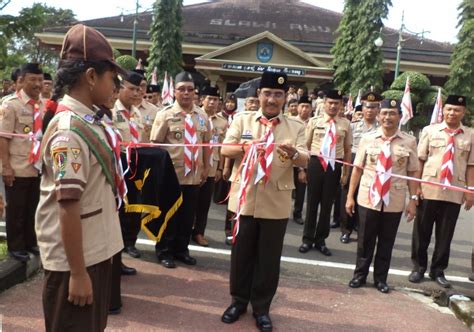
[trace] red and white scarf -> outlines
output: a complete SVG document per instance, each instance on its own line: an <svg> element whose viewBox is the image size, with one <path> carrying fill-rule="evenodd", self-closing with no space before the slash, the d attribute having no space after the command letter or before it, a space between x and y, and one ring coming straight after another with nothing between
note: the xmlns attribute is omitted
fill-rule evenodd
<svg viewBox="0 0 474 332"><path fill-rule="evenodd" d="M40 146L41 148L41 140L43 135L42 128L42 113L40 109L39 101L36 101L32 99L28 100L28 104L33 106L33 130L31 134L33 136L33 140L30 151L29 156L29 161L36 169L41 170L41 162L40 157L41 151Z"/></svg>
<svg viewBox="0 0 474 332"><path fill-rule="evenodd" d="M395 136L390 137L392 138L382 138L383 142L382 148L379 154L376 166L376 172L375 176L374 181L371 186L369 192L369 199L373 207L376 207L382 199L386 207L389 203L390 194L392 167L391 147L391 143Z"/></svg>
<svg viewBox="0 0 474 332"><path fill-rule="evenodd" d="M335 171L336 148L337 138L337 134L336 130L335 121L333 118L328 119L329 125L327 128L321 147L320 151L321 157L319 157L322 167L326 171L329 164Z"/></svg>
<svg viewBox="0 0 474 332"><path fill-rule="evenodd" d="M189 146L198 143L197 136L197 131L192 119L192 114L186 113L182 113L185 117L185 121L184 144L185 142L184 151L184 156L185 170L184 175L187 176L193 169L197 174L198 165L199 151L197 146Z"/></svg>
<svg viewBox="0 0 474 332"><path fill-rule="evenodd" d="M447 185L451 185L453 177L454 171L454 164L455 142L455 136L464 132L460 127L456 130L451 130L445 127L444 131L448 134L448 139L445 152L444 152L442 161L440 177L440 183Z"/></svg>
<svg viewBox="0 0 474 332"><path fill-rule="evenodd" d="M123 110L121 111L127 120L129 127L130 133L132 137L132 142L135 143L139 143L140 138L139 137L139 133L138 126L136 122L128 110Z"/></svg>
<svg viewBox="0 0 474 332"><path fill-rule="evenodd" d="M279 124L279 118L275 118L270 120L262 116L259 120L266 128L266 131L263 138L260 142L265 143L264 148L264 154L259 157L259 162L257 170L257 174L255 180L256 185L263 177L265 184L269 181L272 166L274 150L274 146L275 140L273 133L274 128Z"/></svg>

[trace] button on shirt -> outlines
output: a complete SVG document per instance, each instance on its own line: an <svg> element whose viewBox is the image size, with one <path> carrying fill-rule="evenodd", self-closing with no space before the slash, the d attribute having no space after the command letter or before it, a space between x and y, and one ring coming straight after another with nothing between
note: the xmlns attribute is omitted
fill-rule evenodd
<svg viewBox="0 0 474 332"><path fill-rule="evenodd" d="M306 144L308 148L310 148L311 152L320 153L321 148L327 129L330 125L329 120L330 118L326 113L322 116L311 118L306 128ZM335 122L337 139L336 146L336 158L341 160L344 156L344 145L352 145L352 137L350 123L346 118L334 117Z"/></svg>

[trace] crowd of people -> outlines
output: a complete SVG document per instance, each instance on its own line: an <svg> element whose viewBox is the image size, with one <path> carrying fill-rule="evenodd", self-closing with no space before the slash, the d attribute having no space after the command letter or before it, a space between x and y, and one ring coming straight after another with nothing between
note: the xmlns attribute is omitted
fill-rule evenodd
<svg viewBox="0 0 474 332"><path fill-rule="evenodd" d="M27 63L12 74L12 86L4 79L0 112L0 150L6 202L6 224L8 251L13 258L25 262L33 255L40 255L45 272L43 302L46 330L51 331L77 330L100 331L106 328L108 314L119 314L122 306L120 292L121 275L134 275L138 271L122 263L122 251L136 259L142 255L136 244L141 225L141 214L127 211L126 189L120 155L126 153L127 143L135 145L154 143L169 153L183 200L155 248L158 261L164 268L175 268L177 262L187 265L198 264L188 249L191 240L202 247L210 245L205 236L208 214L212 201L228 205L223 221L223 238L231 247L230 280L231 305L224 311L221 321L229 324L237 321L251 303L257 327L263 331L273 330L269 309L278 285L281 253L288 220L304 226L299 253L308 253L313 247L326 257L333 255L326 243L331 228L341 228L340 242L349 244L352 232L357 231L356 267L348 287L358 288L366 283L372 261L374 266L373 284L382 294L390 291L387 281L392 251L402 214L414 221L411 256L413 268L408 281L418 284L426 273L442 287L451 287L444 275L449 259L450 247L461 206L469 210L474 202L474 131L461 123L467 111L466 96L450 95L445 102L443 122L425 127L418 139L400 130L401 109L399 100L385 99L377 92L368 91L354 110L345 109L343 92L335 90L309 92L291 85L285 73L263 72L257 89L246 96L243 111L238 111L238 98L231 92L222 97L218 88L208 85L198 88L191 72L181 72L175 78L175 102L170 105L161 105L159 85L148 84L144 70L125 71L115 63L111 46L101 33L81 24L71 27L64 40L57 72L52 76L43 72L39 64ZM435 233L435 249L429 266L427 254L433 229ZM306 216L302 212L306 200Z"/></svg>

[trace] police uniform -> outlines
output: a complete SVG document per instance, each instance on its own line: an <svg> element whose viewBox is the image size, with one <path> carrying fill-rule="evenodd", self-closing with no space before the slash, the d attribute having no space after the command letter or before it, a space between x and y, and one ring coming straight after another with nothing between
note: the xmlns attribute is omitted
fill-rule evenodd
<svg viewBox="0 0 474 332"><path fill-rule="evenodd" d="M185 177L185 167L184 146L168 146L163 148L168 151L172 160L181 188L183 195L183 203L176 215L176 222L169 225L160 243L157 243L156 248L158 258L161 262L173 260L173 256L179 259L183 257L189 257L189 253L188 248L197 206L201 172L204 164L210 162L203 159L203 148L199 147L198 152L199 159L196 172L194 168ZM184 144L185 126L186 111L175 100L174 104L164 109L157 114L151 132L150 140L155 143ZM208 143L211 138L208 116L198 107L194 105L190 112L193 125L196 130L197 138L197 143ZM175 81L176 85L181 82L193 82L190 73L184 72L177 75Z"/></svg>
<svg viewBox="0 0 474 332"><path fill-rule="evenodd" d="M39 189L40 183L39 170L40 166L30 162L30 154L33 142L29 138L21 137L1 138L7 142L10 165L14 172L14 180L12 186L5 185L6 201L6 227L8 251L17 259L28 260L27 250L37 253L37 243L34 228L35 221L34 217L39 198ZM17 134L33 134L34 128L34 108L38 107L42 117L44 110L44 104L41 99L33 100L22 89L4 100L0 109L0 131ZM42 73L40 68L31 68L33 74ZM33 66L32 63L25 66ZM17 252L22 258L18 258Z"/></svg>
<svg viewBox="0 0 474 332"><path fill-rule="evenodd" d="M360 141L354 162L355 165L363 169L357 197L359 218L357 257L353 280L357 280L359 285L365 283L376 245L377 249L374 262L374 284L385 286L383 292L389 292L386 282L390 265L392 251L401 217L405 206L407 187L407 180L391 177L391 183L389 191L389 204L385 205L383 199L374 207L369 198L369 191L375 179L375 169L384 141L383 132L380 127L377 131L364 135ZM392 174L406 176L408 172L415 172L419 170L419 166L416 148L416 138L397 129L397 131L390 145L392 164ZM398 102L393 106L387 107L382 101L382 108L398 108Z"/></svg>
<svg viewBox="0 0 474 332"><path fill-rule="evenodd" d="M311 156L308 167L307 174L307 204L306 217L302 241L303 243L300 247L300 252L306 252L311 248L313 244L325 255L331 255L325 244L325 240L329 235L331 210L340 180L342 167L340 163L335 162L335 170L329 164L326 171L325 171L319 158L315 156ZM306 145L312 151L319 154L321 149L326 132L328 130L330 117L326 113L318 117L312 117L306 129ZM347 119L336 116L334 118L337 138L336 145L336 159L343 160L345 153L345 147L350 146L352 141L352 137L350 123ZM328 91L327 98L334 99L342 99L342 94L338 91ZM318 221L317 216L319 206L320 210Z"/></svg>
<svg viewBox="0 0 474 332"><path fill-rule="evenodd" d="M293 145L297 150L300 156L295 161L281 155L275 150L268 182L261 180L255 185L253 177L249 182L246 191L246 200L240 207L240 222L231 255L230 288L233 303L225 312L221 320L228 323L234 322L247 306L250 301L257 324L262 323L261 317L268 317L271 302L277 288L279 277L280 259L287 222L291 212L291 192L294 188L293 171L294 166L305 167L308 156L304 140L304 126L300 121L286 117L280 113L277 117L279 124L273 126L274 143L279 144L285 143ZM246 112L238 113L227 132L224 143L237 143L250 142L263 138L267 127L261 122L264 117L261 109L256 112ZM241 180L239 170L242 160L242 154L235 159L231 179L233 185L230 193L229 208L232 212L237 213L239 197L238 193ZM260 88L268 88L288 90L286 75L274 73L264 72L261 79Z"/></svg>
<svg viewBox="0 0 474 332"><path fill-rule="evenodd" d="M414 223L412 243L412 259L414 266L413 271L418 272L423 275L428 267L427 251L429 246L434 225L436 225L435 236L435 247L430 268L430 276L433 280L438 277L444 277L444 271L448 266L451 243L463 199L464 193L422 183L421 187L423 196L418 207L417 216ZM422 180L440 182L441 167L448 140L447 126L446 122L428 126L423 129L418 147L418 157L424 164L422 172ZM460 124L459 128L461 132L454 136L453 176L451 184L460 187L465 187L467 183L467 169L474 166L474 131L470 128ZM445 104L458 105L466 105L465 97L450 95Z"/></svg>

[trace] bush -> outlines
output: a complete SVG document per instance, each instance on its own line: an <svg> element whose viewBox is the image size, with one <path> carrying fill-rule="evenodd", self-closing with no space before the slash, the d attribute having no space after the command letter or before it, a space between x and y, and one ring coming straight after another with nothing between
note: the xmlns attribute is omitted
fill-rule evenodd
<svg viewBox="0 0 474 332"><path fill-rule="evenodd" d="M429 90L425 95L424 95L422 100L425 105L429 106L433 106L435 105L438 93L438 90L434 91ZM443 101L443 105L446 98L445 94L444 96L442 90L441 95Z"/></svg>
<svg viewBox="0 0 474 332"><path fill-rule="evenodd" d="M119 56L116 60L117 64L124 69L128 70L132 70L135 69L138 63L138 60L137 60L133 57L129 55L121 55L123 56Z"/></svg>
<svg viewBox="0 0 474 332"><path fill-rule="evenodd" d="M121 55L120 51L115 48L113 48L113 55L115 59L116 59L121 56Z"/></svg>
<svg viewBox="0 0 474 332"><path fill-rule="evenodd" d="M425 91L430 89L431 84L427 76L423 74L416 72L407 71L398 76L394 81L390 87L391 90L400 90L404 91L407 77L408 75L410 79L410 89L414 91L421 92Z"/></svg>

